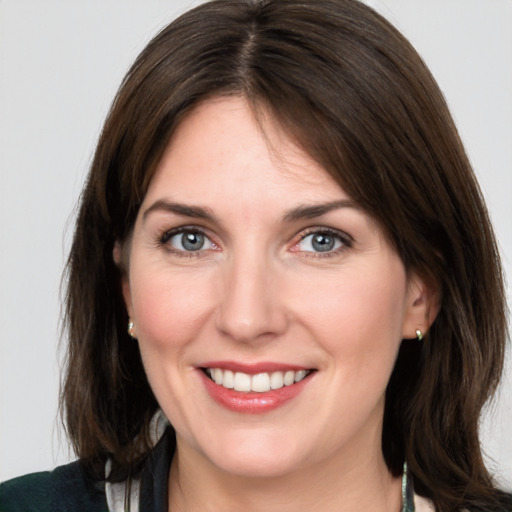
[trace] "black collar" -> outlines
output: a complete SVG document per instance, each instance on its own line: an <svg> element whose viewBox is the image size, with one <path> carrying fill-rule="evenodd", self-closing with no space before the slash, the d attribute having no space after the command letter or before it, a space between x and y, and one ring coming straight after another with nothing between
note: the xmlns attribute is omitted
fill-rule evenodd
<svg viewBox="0 0 512 512"><path fill-rule="evenodd" d="M147 462L141 476L139 512L168 512L168 488L170 468L176 444L174 432L172 428L168 427L162 437L148 456Z"/></svg>

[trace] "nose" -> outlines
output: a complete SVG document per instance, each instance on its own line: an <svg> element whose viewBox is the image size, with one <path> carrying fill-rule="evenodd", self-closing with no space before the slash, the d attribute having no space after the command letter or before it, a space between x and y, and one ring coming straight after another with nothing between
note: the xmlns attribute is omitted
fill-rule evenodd
<svg viewBox="0 0 512 512"><path fill-rule="evenodd" d="M290 317L287 313L283 298L283 291L280 287L280 279L272 269L271 265L262 258L252 257L254 258L231 262L224 276L216 320L217 328L225 335L237 341L244 342L252 342L274 339L285 332Z"/></svg>

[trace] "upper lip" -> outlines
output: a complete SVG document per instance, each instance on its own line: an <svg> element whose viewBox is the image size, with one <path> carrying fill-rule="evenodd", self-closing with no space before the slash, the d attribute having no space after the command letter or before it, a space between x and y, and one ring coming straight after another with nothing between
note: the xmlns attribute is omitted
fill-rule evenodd
<svg viewBox="0 0 512 512"><path fill-rule="evenodd" d="M279 371L291 371L310 370L311 368L302 365L274 362L240 363L242 362L228 361L208 361L197 366L200 368L219 368L225 370L230 370L234 372L239 372L248 374L269 373Z"/></svg>

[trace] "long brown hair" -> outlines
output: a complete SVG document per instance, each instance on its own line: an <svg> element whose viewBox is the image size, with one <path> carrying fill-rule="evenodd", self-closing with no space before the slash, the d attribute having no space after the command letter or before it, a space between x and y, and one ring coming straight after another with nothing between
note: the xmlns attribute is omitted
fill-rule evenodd
<svg viewBox="0 0 512 512"><path fill-rule="evenodd" d="M68 431L78 455L101 477L106 457L114 458L113 480L134 475L149 449L148 424L158 405L147 382L137 345L126 334L127 315L120 290L120 271L111 258L114 244L128 239L141 202L159 159L181 120L199 102L213 96L234 95L246 97L255 110L269 109L293 139L334 177L344 190L377 220L405 264L438 290L442 301L439 315L421 344L404 340L387 390L382 449L390 471L398 476L406 459L418 493L432 499L438 510L499 510L512 505L512 498L496 490L483 463L478 434L480 411L497 386L502 369L507 331L503 279L495 240L482 196L441 92L423 62L405 38L373 10L355 0L215 0L191 10L162 30L138 57L123 82L105 123L82 197L67 272L66 323L69 339L67 367L62 394L63 411Z"/></svg>

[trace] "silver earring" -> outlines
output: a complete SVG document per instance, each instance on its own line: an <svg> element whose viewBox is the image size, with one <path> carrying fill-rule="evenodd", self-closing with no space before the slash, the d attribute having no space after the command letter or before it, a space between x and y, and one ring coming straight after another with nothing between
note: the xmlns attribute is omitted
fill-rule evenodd
<svg viewBox="0 0 512 512"><path fill-rule="evenodd" d="M422 341L423 337L423 334L421 330L419 329L418 329L415 331L416 335L417 341Z"/></svg>
<svg viewBox="0 0 512 512"><path fill-rule="evenodd" d="M127 330L127 331L129 335L132 339L136 339L134 326L134 322L130 319L128 323Z"/></svg>

